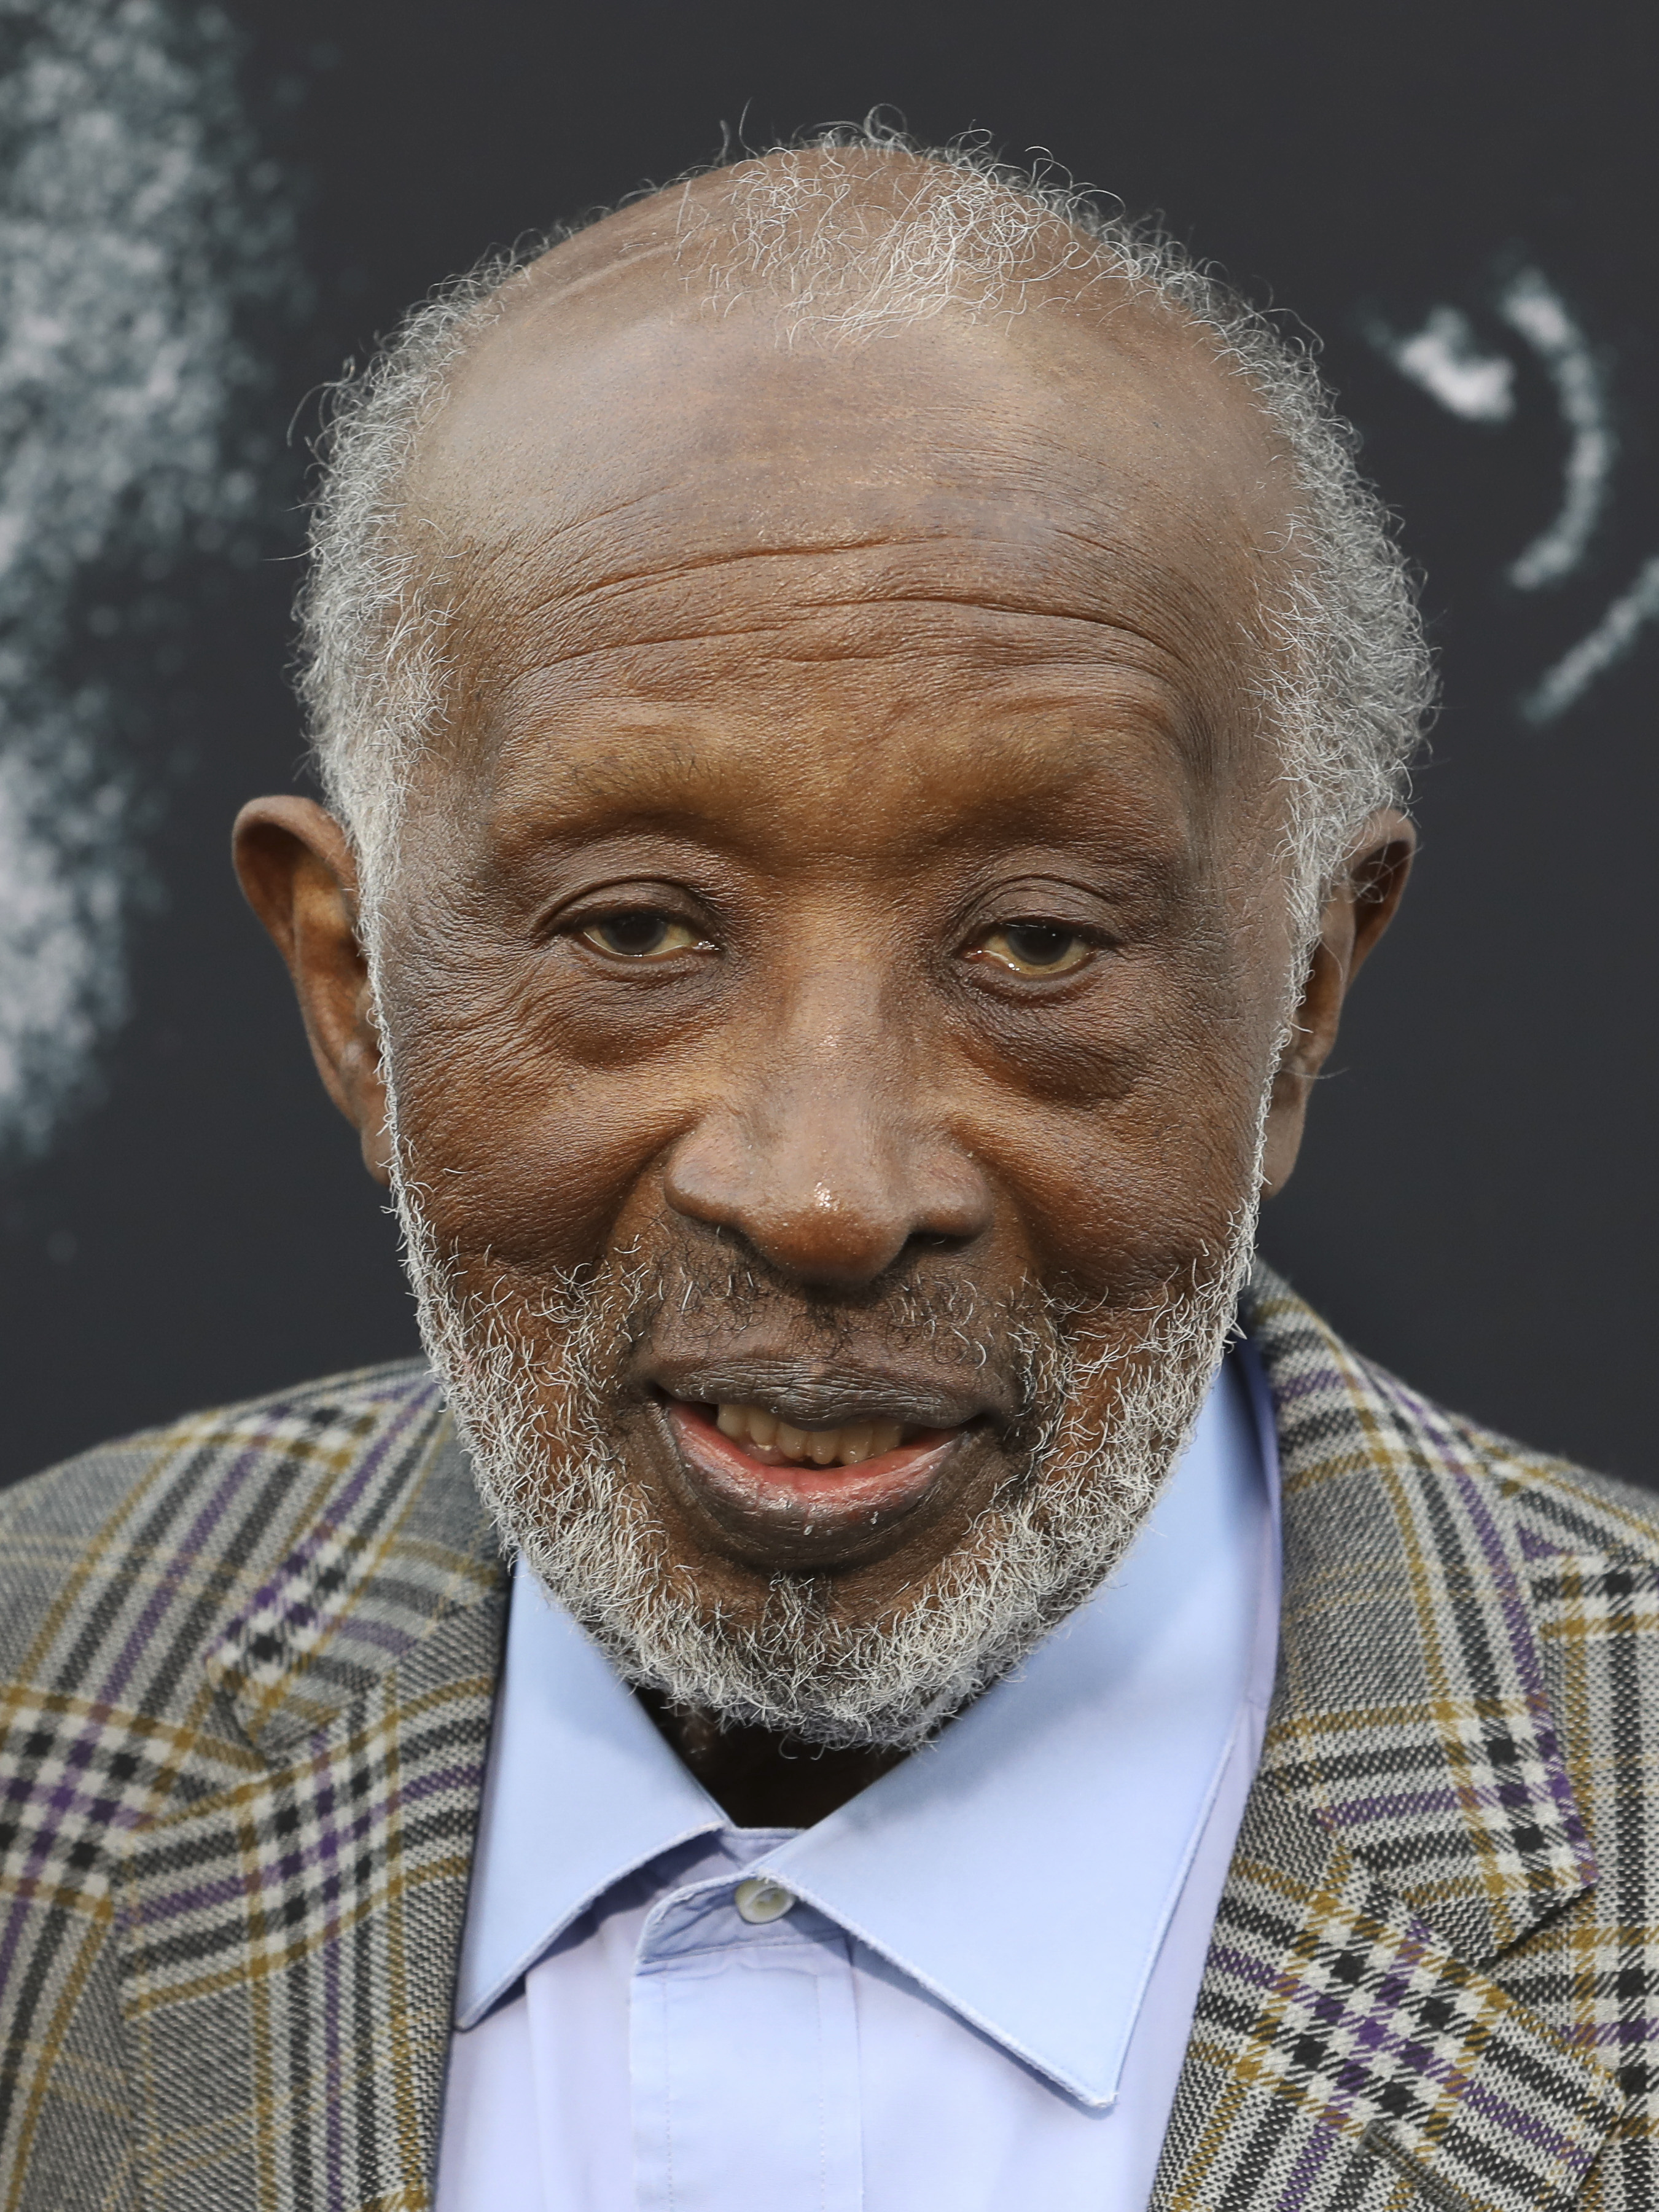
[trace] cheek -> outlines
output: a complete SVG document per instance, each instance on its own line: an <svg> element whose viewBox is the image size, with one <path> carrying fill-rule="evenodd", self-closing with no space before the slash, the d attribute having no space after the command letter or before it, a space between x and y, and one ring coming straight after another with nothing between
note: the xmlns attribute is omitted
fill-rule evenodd
<svg viewBox="0 0 1659 2212"><path fill-rule="evenodd" d="M987 1115L975 1149L1014 1200L1043 1278L1115 1297L1139 1284L1160 1285L1225 1243L1236 1216L1254 1194L1258 1125L1271 1051L1270 1021L1254 1018L1236 995L1208 987L1173 994L1115 1064L1121 1079L1097 1096L1020 1098L1016 1109Z"/></svg>
<svg viewBox="0 0 1659 2212"><path fill-rule="evenodd" d="M1003 1170L1025 1221L1038 1274L1045 1280L1116 1299L1139 1287L1162 1286L1227 1243L1234 1220L1251 1196L1255 1169L1255 1101L1243 1102L1222 1128L1211 1120L1166 1121L1145 1115L1082 1117L1042 1133L1047 1141L1039 1159L1009 1160Z"/></svg>
<svg viewBox="0 0 1659 2212"><path fill-rule="evenodd" d="M550 1038L520 985L495 979L485 969L387 1006L400 1134L410 1170L423 1186L428 1215L443 1241L532 1269L581 1266L637 1233L636 1215L657 1211L655 1166L693 1110L674 1072L672 1053L654 1060L648 1075L635 1063L600 1067Z"/></svg>

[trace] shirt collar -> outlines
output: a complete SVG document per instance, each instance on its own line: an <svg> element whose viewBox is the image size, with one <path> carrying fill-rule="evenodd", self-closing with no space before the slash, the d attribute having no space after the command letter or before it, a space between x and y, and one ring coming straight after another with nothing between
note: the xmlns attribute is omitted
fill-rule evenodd
<svg viewBox="0 0 1659 2212"><path fill-rule="evenodd" d="M1275 1439L1259 1370L1247 1347L1224 1363L1179 1465L1127 1558L1106 1586L936 1740L822 1822L767 1851L755 1864L860 1939L961 2015L1089 2106L1110 2105L1144 1991L1247 1698L1265 1705L1276 1651L1276 1605L1262 1602L1277 1577ZM666 1744L604 1656L521 1569L516 1578L460 1965L457 2024L471 2027L611 1884L676 1845L732 1825Z"/></svg>

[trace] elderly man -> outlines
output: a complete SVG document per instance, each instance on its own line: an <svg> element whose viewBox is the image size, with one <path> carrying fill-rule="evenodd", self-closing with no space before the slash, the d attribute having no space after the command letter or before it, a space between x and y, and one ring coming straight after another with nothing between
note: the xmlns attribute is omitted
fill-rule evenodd
<svg viewBox="0 0 1659 2212"><path fill-rule="evenodd" d="M4 2203L19 2207L478 2212L1129 2212L1129 2208L1650 2208L1657 1859L1648 1840L1659 1516L1648 1500L1481 1433L1361 1361L1252 1257L1257 1200L1285 1180L1346 989L1398 901L1412 848L1400 787L1429 685L1401 563L1306 357L1169 246L1024 178L869 137L786 149L654 194L421 310L342 405L318 508L304 679L330 810L296 796L254 802L238 825L242 882L291 967L320 1073L399 1207L429 1361L338 1377L103 1449L19 1490L5 1505Z"/></svg>

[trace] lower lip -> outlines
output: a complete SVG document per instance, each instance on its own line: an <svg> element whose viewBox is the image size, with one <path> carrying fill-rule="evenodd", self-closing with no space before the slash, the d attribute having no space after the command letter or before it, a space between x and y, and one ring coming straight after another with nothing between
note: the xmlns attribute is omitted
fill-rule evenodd
<svg viewBox="0 0 1659 2212"><path fill-rule="evenodd" d="M690 1469L714 1495L710 1502L723 1502L744 1513L799 1526L847 1528L859 1522L875 1527L912 1510L928 1494L963 1433L960 1429L926 1432L908 1444L854 1466L821 1468L812 1464L763 1464L724 1436L703 1408L670 1400L665 1408L672 1433Z"/></svg>

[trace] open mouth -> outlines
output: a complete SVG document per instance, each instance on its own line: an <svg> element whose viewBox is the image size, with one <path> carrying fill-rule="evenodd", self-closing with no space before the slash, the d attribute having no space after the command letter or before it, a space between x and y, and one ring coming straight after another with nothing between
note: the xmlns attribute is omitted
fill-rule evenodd
<svg viewBox="0 0 1659 2212"><path fill-rule="evenodd" d="M907 1514L932 1492L968 1429L960 1426L941 1429L888 1419L856 1420L825 1428L797 1427L750 1403L693 1401L671 1397L662 1401L670 1431L695 1491L714 1518L738 1532L827 1540L876 1531Z"/></svg>

